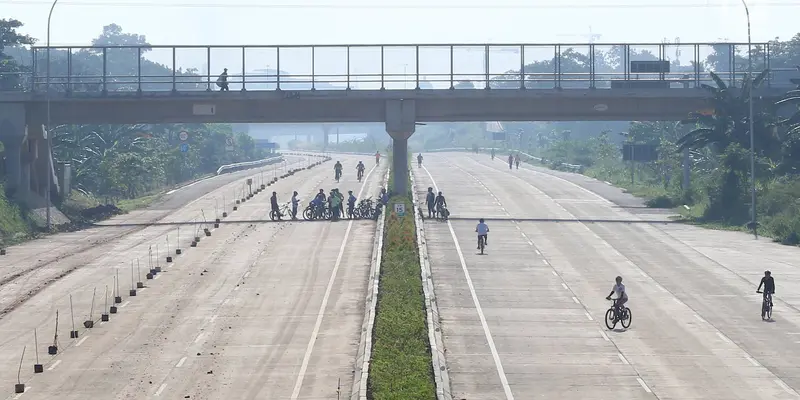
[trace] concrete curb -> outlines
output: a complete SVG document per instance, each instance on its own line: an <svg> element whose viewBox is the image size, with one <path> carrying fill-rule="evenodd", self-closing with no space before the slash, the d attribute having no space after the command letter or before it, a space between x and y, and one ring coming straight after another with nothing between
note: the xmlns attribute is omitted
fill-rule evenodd
<svg viewBox="0 0 800 400"><path fill-rule="evenodd" d="M413 168L409 172L411 181L412 197L414 210L410 210L414 215L417 234L417 242L420 258L421 275L425 300L428 333L432 359L432 363L437 395L437 400L452 400L452 394L450 385L449 372L447 367L438 307L434 291L434 286L429 262L424 230L424 224L420 215L417 210L419 201L416 189Z"/></svg>
<svg viewBox="0 0 800 400"><path fill-rule="evenodd" d="M382 251L386 214L385 208L376 226L369 277L370 283L367 288L365 316L362 325L361 337L354 370L354 378L349 399L367 400L367 387L373 337L373 329L375 321L380 277L380 270L382 259ZM383 179L382 187L386 187L392 168L389 166Z"/></svg>

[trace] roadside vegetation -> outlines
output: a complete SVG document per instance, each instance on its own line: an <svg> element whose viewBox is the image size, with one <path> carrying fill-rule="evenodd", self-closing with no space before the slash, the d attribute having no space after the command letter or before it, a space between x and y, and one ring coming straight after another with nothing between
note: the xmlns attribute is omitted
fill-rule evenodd
<svg viewBox="0 0 800 400"><path fill-rule="evenodd" d="M424 299L414 217L414 209L410 194L401 195L393 194L389 203L405 202L407 213L403 218L392 215L391 206L384 209L385 229L378 298L373 335L373 343L368 382L368 398L375 400L435 400L436 394L428 335ZM393 182L390 177L389 188Z"/></svg>

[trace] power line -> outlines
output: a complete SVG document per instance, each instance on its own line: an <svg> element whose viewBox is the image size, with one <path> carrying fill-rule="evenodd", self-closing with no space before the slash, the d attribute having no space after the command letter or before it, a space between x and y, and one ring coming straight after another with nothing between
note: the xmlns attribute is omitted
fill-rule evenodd
<svg viewBox="0 0 800 400"><path fill-rule="evenodd" d="M457 9L468 10L505 10L528 9L542 10L549 9L666 9L728 8L739 6L731 3L662 3L640 4L625 3L609 4L543 4L539 5L521 4L477 4L473 5L455 4L350 4L343 5L330 3L308 4L271 4L217 3L194 3L134 2L110 2L86 0L62 1L60 4L72 6L94 7L183 8L230 8L247 9L339 9L343 10L354 9L396 10L401 9L432 9L453 10ZM752 4L750 8L800 8L800 2L788 2L766 1ZM50 0L0 0L0 4L10 4L18 6L35 6L52 4Z"/></svg>

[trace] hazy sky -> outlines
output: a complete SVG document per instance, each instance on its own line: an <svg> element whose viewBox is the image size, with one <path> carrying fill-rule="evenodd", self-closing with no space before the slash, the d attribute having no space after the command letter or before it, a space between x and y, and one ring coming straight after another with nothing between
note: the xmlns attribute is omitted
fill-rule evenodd
<svg viewBox="0 0 800 400"><path fill-rule="evenodd" d="M104 25L117 22L126 31L145 35L152 45L185 44L213 44L222 45L430 43L519 43L588 42L589 31L601 36L595 40L601 43L678 41L684 43L728 40L746 42L747 36L745 12L739 0L493 0L359 0L173 0L61 0L54 10L50 37L53 45L79 45L88 43L101 32ZM797 33L796 15L800 15L800 0L750 0L753 41L766 41L777 36L786 39ZM49 0L0 0L0 15L18 19L25 23L24 32L43 40L39 44L44 45ZM211 70L215 71L224 65L234 70L242 70L235 52L227 52L224 62L212 62ZM204 69L201 52L180 63ZM513 53L497 69L514 67ZM409 68L408 61L396 61L393 68ZM161 62L172 58L166 54L153 56ZM271 65L271 61L265 59L252 63ZM282 64L280 69L301 68ZM474 54L477 64L481 66L479 54ZM683 57L690 57L691 51L686 49ZM257 67L248 62L247 70Z"/></svg>

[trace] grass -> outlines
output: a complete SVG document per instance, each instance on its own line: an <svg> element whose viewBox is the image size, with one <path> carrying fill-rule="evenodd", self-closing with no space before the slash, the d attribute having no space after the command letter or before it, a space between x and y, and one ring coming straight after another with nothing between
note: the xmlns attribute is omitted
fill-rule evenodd
<svg viewBox="0 0 800 400"><path fill-rule="evenodd" d="M162 193L158 193L133 199L124 199L117 202L116 205L118 207L125 213L133 211L139 209L145 208L149 206L154 202L160 199L163 195Z"/></svg>
<svg viewBox="0 0 800 400"><path fill-rule="evenodd" d="M402 219L392 215L391 210L387 208L384 242L379 285L379 291L373 335L373 344L368 383L368 398L375 400L417 400L436 399L436 390L433 376L432 361L429 343L422 282L420 273L419 254L417 246L413 204L407 196L392 196L389 204L405 202L407 213Z"/></svg>
<svg viewBox="0 0 800 400"><path fill-rule="evenodd" d="M0 247L11 245L21 242L31 237L32 232L31 227L25 217L24 211L6 198L4 188L0 183Z"/></svg>

